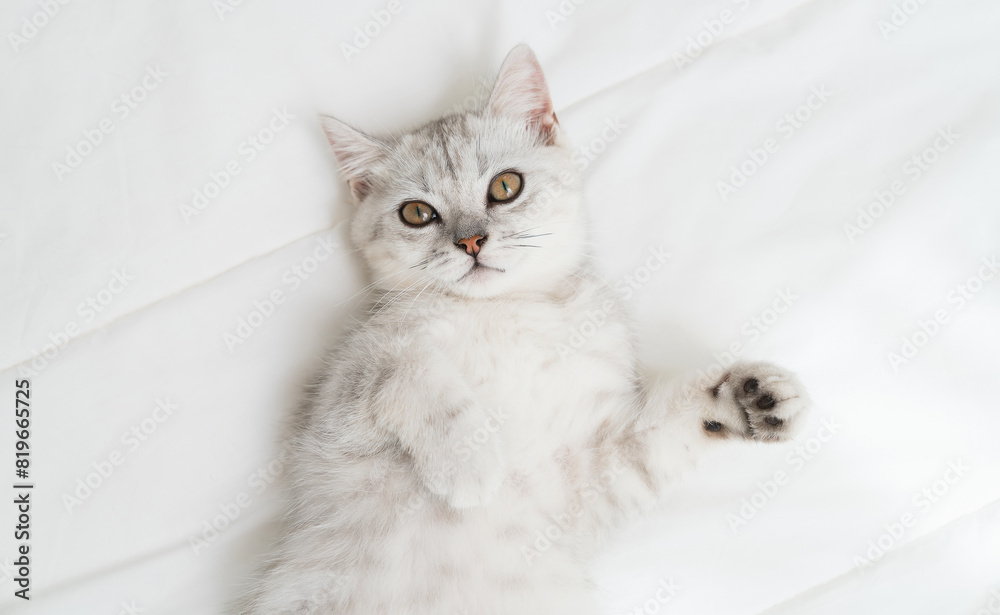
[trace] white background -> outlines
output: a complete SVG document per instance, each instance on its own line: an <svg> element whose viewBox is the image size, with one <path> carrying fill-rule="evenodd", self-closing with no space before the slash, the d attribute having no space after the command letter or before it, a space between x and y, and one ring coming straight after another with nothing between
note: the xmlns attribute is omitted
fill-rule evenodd
<svg viewBox="0 0 1000 615"><path fill-rule="evenodd" d="M14 599L14 506L0 503L0 609L11 612L116 614L129 604L153 614L221 614L264 551L278 513L280 426L321 357L357 310L365 280L342 232L350 207L315 117L324 111L371 132L405 129L472 102L513 44L528 41L542 61L561 123L577 147L592 147L585 172L597 267L613 282L635 275L646 280L630 300L645 358L654 365L708 370L736 342L743 357L775 359L798 372L811 391L817 408L799 446L818 436L824 418L840 426L803 464L794 447L735 447L677 486L662 514L630 529L594 569L606 612L734 613L976 613L1000 586L1000 276L975 283L961 306L955 294L1000 254L1000 214L996 186L1000 149L1000 5L987 1L752 0L648 2L401 2L386 25L369 24L387 3L246 0L229 12L208 1L55 2L5 1L0 12L0 381L0 491L13 481L13 381L28 374L32 383L32 602ZM182 209L233 160L239 170L203 209L185 219ZM283 299L240 345L226 339L276 289ZM295 116L250 160L243 142L266 127L276 110ZM74 506L66 499L117 450L123 462ZM237 500L240 516L196 553L191 541ZM651 247L670 253L667 266L647 277L640 270ZM718 187L744 162L753 174L725 199ZM133 451L121 435L144 421L154 431ZM666 606L648 602L667 578L682 587ZM880 537L891 548L872 567L856 564ZM888 209L870 205L897 180L904 189ZM898 540L882 536L908 512L916 519ZM114 127L96 146L78 145L106 120ZM745 162L770 139L778 145L762 165ZM970 468L953 485L940 482L951 462ZM795 297L783 314L767 312L780 291ZM763 504L734 530L744 499ZM152 421L158 399L177 407L164 421ZM929 336L917 333L941 309L946 320ZM904 363L892 364L905 339L918 343ZM625 126L612 142L600 139L607 121ZM826 101L805 107L814 88L831 93ZM917 495L936 486L941 494L931 506ZM766 488L778 471L789 478L776 492ZM122 94L143 99L124 115ZM798 112L798 129L778 123ZM116 271L132 280L108 285ZM954 143L935 139L950 128Z"/></svg>

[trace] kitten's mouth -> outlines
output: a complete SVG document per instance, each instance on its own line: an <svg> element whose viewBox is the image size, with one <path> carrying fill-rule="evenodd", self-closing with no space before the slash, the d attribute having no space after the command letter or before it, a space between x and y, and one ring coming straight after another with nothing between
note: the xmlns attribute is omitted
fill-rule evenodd
<svg viewBox="0 0 1000 615"><path fill-rule="evenodd" d="M492 273L503 273L505 270L501 268L493 267L482 264L479 260L475 260L469 270L460 277L456 282L460 282L468 278L479 280Z"/></svg>

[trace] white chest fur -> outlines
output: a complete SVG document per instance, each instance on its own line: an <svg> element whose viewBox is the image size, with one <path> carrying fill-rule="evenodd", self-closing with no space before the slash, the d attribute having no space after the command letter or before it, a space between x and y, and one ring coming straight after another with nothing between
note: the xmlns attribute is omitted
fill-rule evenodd
<svg viewBox="0 0 1000 615"><path fill-rule="evenodd" d="M594 431L612 405L620 404L633 387L634 363L632 344L622 309L604 291L591 287L565 301L458 302L443 304L427 321L422 330L422 342L430 345L435 355L453 363L481 405L488 409L493 419L486 427L496 432L513 459L528 459L550 453L554 447L578 442ZM541 437L548 441L548 445L539 447Z"/></svg>

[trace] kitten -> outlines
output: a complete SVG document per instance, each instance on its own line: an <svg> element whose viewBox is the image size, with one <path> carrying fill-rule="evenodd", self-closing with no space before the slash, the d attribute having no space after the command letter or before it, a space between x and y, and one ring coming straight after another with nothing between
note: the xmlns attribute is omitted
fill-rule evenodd
<svg viewBox="0 0 1000 615"><path fill-rule="evenodd" d="M507 56L484 110L449 115L408 133L386 138L369 137L332 118L323 119L326 134L356 202L350 233L381 293L367 321L350 332L333 355L307 409L298 417L292 439L291 503L281 540L261 579L248 597L245 613L430 614L596 614L585 564L608 531L657 504L669 482L714 444L733 439L777 441L793 435L808 403L802 387L790 373L769 363L735 363L716 382L670 381L642 374L627 320L616 293L589 273L581 189L538 62L529 47L519 45ZM565 353L566 334L598 309L609 315L580 349Z"/></svg>

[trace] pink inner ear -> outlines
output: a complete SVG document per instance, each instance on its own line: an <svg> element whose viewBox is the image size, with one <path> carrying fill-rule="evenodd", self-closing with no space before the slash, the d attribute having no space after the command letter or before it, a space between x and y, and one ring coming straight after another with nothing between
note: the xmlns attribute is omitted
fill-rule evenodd
<svg viewBox="0 0 1000 615"><path fill-rule="evenodd" d="M558 123L551 101L543 72L533 52L524 44L513 49L504 62L490 98L489 109L492 113L523 118L528 123L536 127L545 139L551 143L555 136L555 128Z"/></svg>
<svg viewBox="0 0 1000 615"><path fill-rule="evenodd" d="M371 168L378 160L381 154L381 146L377 141L370 137L333 118L323 116L321 119L324 131L332 148L342 173L346 177L349 187L356 199L361 200L366 196L370 187L369 177Z"/></svg>

